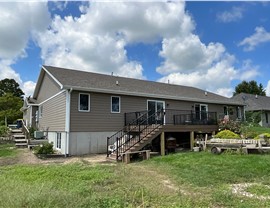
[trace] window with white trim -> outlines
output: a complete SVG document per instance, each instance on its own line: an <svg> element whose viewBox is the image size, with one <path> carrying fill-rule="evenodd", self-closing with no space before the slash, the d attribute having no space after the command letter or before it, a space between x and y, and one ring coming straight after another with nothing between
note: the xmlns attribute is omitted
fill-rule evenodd
<svg viewBox="0 0 270 208"><path fill-rule="evenodd" d="M61 149L61 133L55 133L57 134L56 137L56 147L57 149Z"/></svg>
<svg viewBox="0 0 270 208"><path fill-rule="evenodd" d="M112 96L111 99L111 113L120 113L120 97L118 96Z"/></svg>
<svg viewBox="0 0 270 208"><path fill-rule="evenodd" d="M89 112L90 110L90 95L88 94L83 93L79 93L79 111L85 112Z"/></svg>
<svg viewBox="0 0 270 208"><path fill-rule="evenodd" d="M43 105L39 106L39 118L42 118L43 114L43 106L41 106Z"/></svg>

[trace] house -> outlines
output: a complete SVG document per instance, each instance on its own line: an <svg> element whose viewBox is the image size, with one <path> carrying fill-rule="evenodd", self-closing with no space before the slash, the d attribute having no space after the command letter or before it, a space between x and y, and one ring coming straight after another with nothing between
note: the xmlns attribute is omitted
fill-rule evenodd
<svg viewBox="0 0 270 208"><path fill-rule="evenodd" d="M194 137L200 134L217 132L217 120L224 118L224 113L227 114L230 108L230 118L233 119L241 118L243 114L243 105L240 103L219 95L196 88L183 86L108 75L47 66L42 66L35 90L31 99L27 98L25 102L24 111L24 118L29 126L34 125L41 131L44 131L49 141L53 142L56 149L67 155L77 155L106 152L109 145L115 144L115 142L122 138L137 138L139 133L139 138L152 137L147 141L147 145L155 143L159 146L161 145L160 140L164 142L164 138L172 137L177 139L177 147L192 148ZM137 149L145 148L146 143L142 145L137 145Z"/></svg>
<svg viewBox="0 0 270 208"><path fill-rule="evenodd" d="M245 111L247 115L246 118L248 120L252 120L252 118L247 118L250 117L252 113L256 113L252 115L254 122L258 122L259 125L265 127L270 127L270 121L269 123L270 115L270 97L266 96L262 96L244 93L240 93L232 97L233 100L237 102L243 102L241 103L245 105ZM256 120L255 116L256 118L255 114L256 114L258 118Z"/></svg>

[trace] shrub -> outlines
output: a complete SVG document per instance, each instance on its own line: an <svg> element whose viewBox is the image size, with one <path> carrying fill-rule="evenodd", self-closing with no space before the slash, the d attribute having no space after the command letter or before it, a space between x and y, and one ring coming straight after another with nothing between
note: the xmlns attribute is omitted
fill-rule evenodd
<svg viewBox="0 0 270 208"><path fill-rule="evenodd" d="M240 136L229 130L224 130L222 131L221 131L213 137L216 137L214 138L229 139L240 139Z"/></svg>
<svg viewBox="0 0 270 208"><path fill-rule="evenodd" d="M240 132L241 127L241 123L239 121L227 120L229 121L223 120L221 120L218 125L219 127L219 129L220 131L225 130L229 130L237 134L241 133Z"/></svg>
<svg viewBox="0 0 270 208"><path fill-rule="evenodd" d="M45 142L43 142L40 146L34 147L34 153L37 154L53 154L54 152L53 147L53 143Z"/></svg>
<svg viewBox="0 0 270 208"><path fill-rule="evenodd" d="M258 140L262 138L263 139L270 139L270 133L265 133L261 134L255 137L256 138L253 138Z"/></svg>
<svg viewBox="0 0 270 208"><path fill-rule="evenodd" d="M0 126L0 136L3 137L7 136L8 135L8 131L9 131L8 127L4 126Z"/></svg>
<svg viewBox="0 0 270 208"><path fill-rule="evenodd" d="M31 127L30 126L29 131L30 138L34 138L34 133L37 129L38 128Z"/></svg>

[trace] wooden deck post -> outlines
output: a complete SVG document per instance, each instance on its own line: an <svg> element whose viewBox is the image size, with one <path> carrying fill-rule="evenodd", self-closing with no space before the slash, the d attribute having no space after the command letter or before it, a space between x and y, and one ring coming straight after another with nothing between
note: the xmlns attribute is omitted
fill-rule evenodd
<svg viewBox="0 0 270 208"><path fill-rule="evenodd" d="M194 131L191 131L190 134L190 149L193 150L194 144Z"/></svg>
<svg viewBox="0 0 270 208"><path fill-rule="evenodd" d="M161 156L165 156L165 135L164 130L161 134L160 141L161 152Z"/></svg>

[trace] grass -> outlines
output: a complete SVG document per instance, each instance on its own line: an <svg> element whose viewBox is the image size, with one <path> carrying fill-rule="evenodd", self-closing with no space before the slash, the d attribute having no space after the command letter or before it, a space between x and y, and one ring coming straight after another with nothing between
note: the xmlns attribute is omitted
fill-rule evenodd
<svg viewBox="0 0 270 208"><path fill-rule="evenodd" d="M163 157L155 157L150 160L137 163L132 163L128 165L119 164L113 165L93 165L86 162L66 165L62 164L32 165L14 165L0 167L0 204L4 207L270 207L270 200L259 200L255 198L249 198L241 195L233 194L231 188L231 184L251 183L255 185L248 187L246 191L258 195L264 196L269 195L269 191L268 187L270 179L270 155L233 155L229 154L215 155L203 152L198 153L189 152L185 153L174 154ZM257 184L264 184L264 186L255 186Z"/></svg>
<svg viewBox="0 0 270 208"><path fill-rule="evenodd" d="M268 186L266 186L262 184L254 184L252 185L248 187L247 187L246 191L247 191L252 194L268 197L270 196L270 187Z"/></svg>
<svg viewBox="0 0 270 208"><path fill-rule="evenodd" d="M262 127L258 126L260 127L249 127L249 131L252 132L254 132L258 135L265 133L270 133L270 128Z"/></svg>
<svg viewBox="0 0 270 208"><path fill-rule="evenodd" d="M0 158L5 157L13 157L17 155L17 151L16 150L14 144L8 143L6 144L0 144Z"/></svg>

